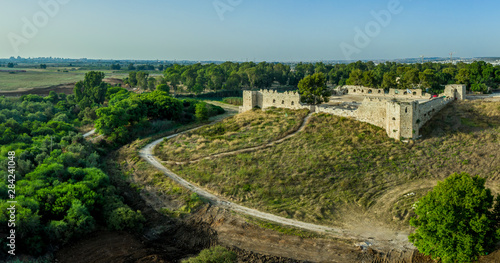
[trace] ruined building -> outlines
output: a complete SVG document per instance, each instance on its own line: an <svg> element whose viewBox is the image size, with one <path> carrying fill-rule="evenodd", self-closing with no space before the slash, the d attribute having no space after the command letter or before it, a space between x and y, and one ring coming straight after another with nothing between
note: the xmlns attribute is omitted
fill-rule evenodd
<svg viewBox="0 0 500 263"><path fill-rule="evenodd" d="M444 93L437 97L433 97L429 94L425 94L420 90L398 90L392 89L386 94L383 89L377 89L359 86L344 86L336 89L337 96L334 98L344 102L333 105L329 104L325 104L314 106L300 103L300 95L296 92L287 92L281 93L271 90L249 91L244 91L243 96L243 106L239 108L241 113L252 109L258 107L262 109L273 107L295 109L302 109L306 108L313 112L319 113L321 112L346 117L350 117L363 122L366 122L385 129L389 137L397 140L406 139L417 139L419 136L419 129L447 104L455 100L461 100L465 99L466 89L466 85L446 85ZM347 102L348 98L358 97L363 99L358 102Z"/></svg>

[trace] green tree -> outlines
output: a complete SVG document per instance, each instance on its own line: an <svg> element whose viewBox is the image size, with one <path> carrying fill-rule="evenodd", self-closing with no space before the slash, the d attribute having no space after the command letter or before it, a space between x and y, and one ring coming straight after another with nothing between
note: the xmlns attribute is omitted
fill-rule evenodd
<svg viewBox="0 0 500 263"><path fill-rule="evenodd" d="M208 107L207 109L207 104L203 102L199 102L201 103L196 104L195 117L196 115L197 120L202 121L208 120L209 116Z"/></svg>
<svg viewBox="0 0 500 263"><path fill-rule="evenodd" d="M298 86L301 97L301 101L308 104L316 105L328 101L330 95L331 95L329 91L326 86L326 76L322 73L316 73L306 77L299 82Z"/></svg>
<svg viewBox="0 0 500 263"><path fill-rule="evenodd" d="M170 87L166 84L159 84L156 88L156 90L163 91L161 92L166 92L168 94L170 90Z"/></svg>
<svg viewBox="0 0 500 263"><path fill-rule="evenodd" d="M363 73L362 84L363 86L368 87L376 87L376 81L374 72L370 70Z"/></svg>
<svg viewBox="0 0 500 263"><path fill-rule="evenodd" d="M363 71L359 69L356 69L350 72L349 77L347 80L347 84L350 85L362 85L363 83Z"/></svg>
<svg viewBox="0 0 500 263"><path fill-rule="evenodd" d="M417 69L407 69L409 70L405 71L400 80L401 87L404 88L412 88L419 84L420 82L419 74L419 70Z"/></svg>
<svg viewBox="0 0 500 263"><path fill-rule="evenodd" d="M495 220L495 215L492 211L493 203L493 197L489 189L484 188L485 180L477 176L471 177L466 173L452 175L442 182L438 182L437 186L425 196L421 198L417 204L415 212L417 217L411 219L410 224L418 229L408 239L425 255L430 255L435 259L440 259L444 262L469 262L476 259L478 255L483 255L492 249L496 240L495 232L498 224Z"/></svg>
<svg viewBox="0 0 500 263"><path fill-rule="evenodd" d="M395 73L391 72L388 72L383 75L383 80L381 86L381 88L386 89L393 89L397 88L397 82L396 80L397 76Z"/></svg>
<svg viewBox="0 0 500 263"><path fill-rule="evenodd" d="M211 248L203 250L200 253L197 257L192 258L182 261L182 263L233 263L237 262L237 256L234 252L230 251L223 247L219 246L216 246Z"/></svg>
<svg viewBox="0 0 500 263"><path fill-rule="evenodd" d="M148 81L149 73L147 73L143 71L138 71L136 75L137 81L137 86L145 90L146 89L148 88Z"/></svg>
<svg viewBox="0 0 500 263"><path fill-rule="evenodd" d="M104 102L106 94L109 84L102 81L105 75L103 72L91 71L86 73L83 81L80 81L76 83L74 88L75 100L83 110L87 107L91 107L94 103L98 104L102 104Z"/></svg>
<svg viewBox="0 0 500 263"><path fill-rule="evenodd" d="M465 84L468 86L470 86L471 81L470 78L470 73L469 69L465 68L463 68L459 70L459 72L455 77L459 84Z"/></svg>
<svg viewBox="0 0 500 263"><path fill-rule="evenodd" d="M148 82L148 89L152 91L155 90L156 85L157 81L155 78L151 77L149 77Z"/></svg>
<svg viewBox="0 0 500 263"><path fill-rule="evenodd" d="M46 69L47 67L47 65L45 64L40 64L40 69Z"/></svg>
<svg viewBox="0 0 500 263"><path fill-rule="evenodd" d="M431 69L427 69L423 71L425 72L420 72L419 75L420 80L423 86L427 88L435 88L437 84L435 71Z"/></svg>
<svg viewBox="0 0 500 263"><path fill-rule="evenodd" d="M133 71L131 72L129 72L129 74L128 81L131 86L134 87L137 85L137 72Z"/></svg>

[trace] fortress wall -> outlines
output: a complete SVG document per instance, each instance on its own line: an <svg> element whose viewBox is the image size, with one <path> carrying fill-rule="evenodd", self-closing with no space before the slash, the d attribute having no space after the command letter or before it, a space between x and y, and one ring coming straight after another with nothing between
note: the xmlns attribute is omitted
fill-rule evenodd
<svg viewBox="0 0 500 263"><path fill-rule="evenodd" d="M388 137L393 138L399 140L401 137L401 105L398 103L394 101L387 101L386 106L386 120L385 127Z"/></svg>
<svg viewBox="0 0 500 263"><path fill-rule="evenodd" d="M417 123L418 113L418 105L419 105L417 101L410 102L401 102L400 115L401 120L400 121L400 129L401 131L400 138L413 139L417 139L419 135L419 128L416 123Z"/></svg>
<svg viewBox="0 0 500 263"><path fill-rule="evenodd" d="M360 106L356 112L356 119L360 121L369 123L379 127L386 128L386 121L387 111L386 109L387 101L378 99L365 98Z"/></svg>
<svg viewBox="0 0 500 263"><path fill-rule="evenodd" d="M408 93L407 90L395 89L389 89L389 93L385 93L384 89L379 89L362 86L346 85L340 89L344 89L344 94L355 95L360 95L374 97L384 97L388 98L407 99L415 99L430 98L430 94L427 94L420 89L410 89L411 93Z"/></svg>
<svg viewBox="0 0 500 263"><path fill-rule="evenodd" d="M372 97L370 94L378 93L381 89L375 89L359 86L347 86L347 92L354 92L354 94L363 94L366 96L360 106L355 110L346 109L339 107L321 105L317 106L307 105L300 103L300 95L296 92L289 91L282 93L273 90L243 91L243 101L244 105L240 108L240 113L258 107L262 109L273 107L293 109L308 109L312 112L333 114L334 115L353 118L359 121L365 122L385 129L389 137L398 140L402 138L409 138L416 139L419 135L419 129L437 113L449 103L456 99L461 99L465 98L465 85L447 85L444 92L441 97L419 103L416 99L428 98L423 95L421 90L412 90L416 93L408 94L403 90L390 90L389 94ZM402 98L407 100L396 100ZM403 95L398 93L402 91Z"/></svg>
<svg viewBox="0 0 500 263"><path fill-rule="evenodd" d="M256 106L258 106L260 107L257 102L257 93L254 91L245 91L247 90L243 91L243 106L240 106L239 109L239 113L240 113L251 110Z"/></svg>
<svg viewBox="0 0 500 263"><path fill-rule="evenodd" d="M255 107L258 107L262 109L273 107L293 109L308 109L314 111L314 106L304 104L300 103L300 95L296 92L289 91L281 93L274 90L262 90L258 91L243 91L243 105L239 109L240 113L251 110Z"/></svg>
<svg viewBox="0 0 500 263"><path fill-rule="evenodd" d="M421 103L418 106L418 113L417 120L418 128L420 128L442 109L449 103L454 100L453 98L445 97L442 97Z"/></svg>
<svg viewBox="0 0 500 263"><path fill-rule="evenodd" d="M293 92L289 91L281 93L274 90L259 90L259 94L262 98L262 108L277 107L293 109L309 108L309 106L303 105L300 102L300 96L298 92Z"/></svg>
<svg viewBox="0 0 500 263"><path fill-rule="evenodd" d="M466 93L466 85L458 84L454 85L446 85L444 93L440 94L439 97L419 104L418 110L419 109L417 118L418 118L417 124L419 129L427 122L436 114L441 110L449 103L455 100L461 100L465 99Z"/></svg>
<svg viewBox="0 0 500 263"><path fill-rule="evenodd" d="M346 94L355 95L361 95L380 96L384 96L386 95L384 89L379 89L362 86L347 85L342 87L343 88L344 88L346 92Z"/></svg>
<svg viewBox="0 0 500 263"><path fill-rule="evenodd" d="M344 117L350 117L363 122L369 123L373 125L385 128L386 112L386 101L377 99L372 99L366 98L360 106L355 110L343 109L338 107L324 106L317 106L315 112L318 113L326 113Z"/></svg>
<svg viewBox="0 0 500 263"><path fill-rule="evenodd" d="M315 112L318 113L325 113L334 115L338 116L347 117L356 118L356 110L351 110L334 107L329 107L320 105L315 108Z"/></svg>

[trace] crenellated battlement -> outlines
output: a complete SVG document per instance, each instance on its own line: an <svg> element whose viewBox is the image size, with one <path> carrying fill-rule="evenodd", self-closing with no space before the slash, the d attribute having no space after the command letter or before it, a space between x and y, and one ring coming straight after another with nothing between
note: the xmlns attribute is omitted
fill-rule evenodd
<svg viewBox="0 0 500 263"><path fill-rule="evenodd" d="M262 89L258 91L264 95L278 94L285 95L299 96L299 93L295 91L291 91L279 92L275 90L263 89Z"/></svg>
<svg viewBox="0 0 500 263"><path fill-rule="evenodd" d="M243 91L243 105L240 109L240 113L250 110L256 107L263 109L273 107L295 109L308 109L313 112L322 112L340 116L349 117L381 127L385 129L389 137L399 140L402 139L415 139L419 137L419 129L437 113L449 103L457 99L464 100L466 92L465 85L447 85L444 92L437 98L431 98L431 94L426 94L419 89L405 90L391 90L387 93L382 89L377 89L360 86L344 86L336 90L338 94L346 94L364 96L361 104L352 104L346 108L341 106L323 105L316 106L303 104L300 101L300 93L293 91L279 92L275 90L263 89L256 91Z"/></svg>

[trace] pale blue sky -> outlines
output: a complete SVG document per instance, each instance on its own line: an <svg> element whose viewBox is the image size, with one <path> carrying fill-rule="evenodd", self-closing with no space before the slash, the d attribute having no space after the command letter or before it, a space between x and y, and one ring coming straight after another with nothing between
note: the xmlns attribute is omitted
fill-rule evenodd
<svg viewBox="0 0 500 263"><path fill-rule="evenodd" d="M306 0L152 0L140 1L120 0L1 0L0 5L0 57L20 56L27 57L50 56L54 57L120 59L214 60L301 61L353 59L391 59L424 56L429 57L437 56L444 57L451 51L461 57L499 56L500 2L491 0L478 1L450 0L443 1L421 0L352 0ZM371 13L387 10L390 3L398 4L400 12L393 13L387 26L374 27L368 44L356 45L356 26L364 33L366 24L373 25L376 20ZM58 5L60 9L52 13L44 10L39 3L53 3L58 1L67 3ZM27 18L37 30L36 34L23 30ZM229 11L217 13L214 2L221 8L233 5ZM343 52L341 44L354 48L355 52Z"/></svg>

